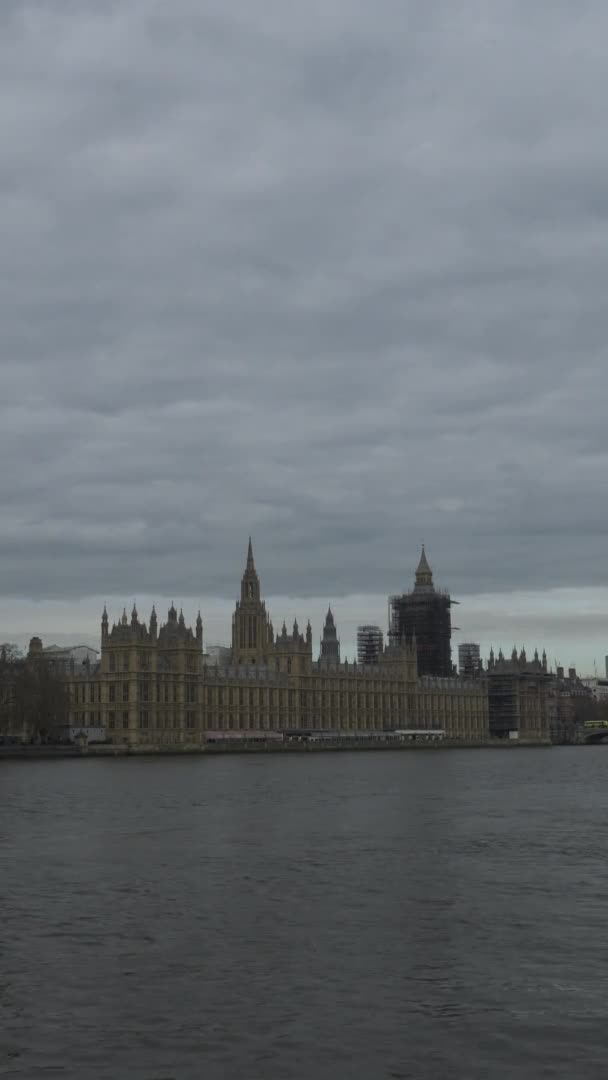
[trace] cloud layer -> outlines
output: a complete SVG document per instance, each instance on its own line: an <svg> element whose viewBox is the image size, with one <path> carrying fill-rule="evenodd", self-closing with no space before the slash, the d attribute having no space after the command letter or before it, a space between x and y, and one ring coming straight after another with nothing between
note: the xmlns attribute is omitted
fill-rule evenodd
<svg viewBox="0 0 608 1080"><path fill-rule="evenodd" d="M0 179L0 596L37 599L134 594L233 597L250 531L269 593L306 597L390 593L409 586L420 542L426 541L437 578L457 595L599 586L606 582L608 337L608 146L605 136L607 6L597 2L440 0L316 0L304 6L284 0L145 0L4 2L0 12L0 129L4 154Z"/></svg>

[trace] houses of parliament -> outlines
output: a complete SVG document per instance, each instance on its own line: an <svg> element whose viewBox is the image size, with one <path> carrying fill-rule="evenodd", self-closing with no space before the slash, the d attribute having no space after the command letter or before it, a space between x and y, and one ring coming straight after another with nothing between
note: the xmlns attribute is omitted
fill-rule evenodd
<svg viewBox="0 0 608 1080"><path fill-rule="evenodd" d="M360 665L341 660L338 635L332 611L328 610L317 659L313 655L313 632L309 621L302 633L296 620L290 630L284 624L277 634L265 605L250 540L232 625L231 645L215 663L203 649L203 622L199 613L193 630L172 605L162 625L153 607L148 623L140 619L136 607L111 627L105 607L101 624L101 661L69 676L71 725L105 728L106 738L113 743L155 747L199 745L214 737L244 737L247 733L308 731L367 734L397 730L442 731L452 739L483 741L488 733L488 693L483 681L446 675L419 674L419 665L424 668L424 650L416 641L415 627L409 635L399 628L399 605L392 633L374 663ZM434 594L431 570L423 550L413 592L415 599Z"/></svg>

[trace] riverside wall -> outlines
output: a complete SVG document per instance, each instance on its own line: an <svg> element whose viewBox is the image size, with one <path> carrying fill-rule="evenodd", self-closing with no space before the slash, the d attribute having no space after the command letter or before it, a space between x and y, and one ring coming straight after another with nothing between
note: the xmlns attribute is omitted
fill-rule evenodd
<svg viewBox="0 0 608 1080"><path fill-rule="evenodd" d="M224 743L162 745L130 746L126 744L96 744L89 746L20 746L0 747L0 760L42 760L67 759L80 760L94 758L180 756L209 756L231 754L321 753L355 751L381 752L428 751L468 749L486 749L509 750L528 748L547 748L553 745L549 740L512 740L490 739L481 741L465 740L456 740L396 742L369 742L350 739L346 741L341 740L317 742L291 740L284 743L264 743L242 740Z"/></svg>

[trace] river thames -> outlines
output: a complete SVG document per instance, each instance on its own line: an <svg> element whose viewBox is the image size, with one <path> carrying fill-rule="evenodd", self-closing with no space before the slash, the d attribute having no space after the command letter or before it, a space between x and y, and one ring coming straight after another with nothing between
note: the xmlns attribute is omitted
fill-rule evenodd
<svg viewBox="0 0 608 1080"><path fill-rule="evenodd" d="M539 1076L581 1080L608 1076L608 747L568 749L380 752L62 761L0 762L0 1077L94 1080L379 1080L390 1077L417 1080L538 1080Z"/></svg>

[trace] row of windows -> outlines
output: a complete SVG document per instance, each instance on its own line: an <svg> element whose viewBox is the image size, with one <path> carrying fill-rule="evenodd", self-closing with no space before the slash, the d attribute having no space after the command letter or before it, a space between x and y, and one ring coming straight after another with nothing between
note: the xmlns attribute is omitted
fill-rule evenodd
<svg viewBox="0 0 608 1080"><path fill-rule="evenodd" d="M380 694L328 691L322 692L303 689L298 692L298 699L301 706L308 707L314 705L319 708L346 708L372 711L375 708L389 707L391 700L395 705L399 700L404 701L403 695L391 694ZM235 688L212 687L208 685L206 699L207 706L227 704L244 706L269 705L296 705L296 690L245 687Z"/></svg>
<svg viewBox="0 0 608 1080"><path fill-rule="evenodd" d="M108 726L109 730L114 730L119 727L121 727L126 730L129 726L129 715L128 711L123 711L119 716L113 711L108 712Z"/></svg>
<svg viewBox="0 0 608 1080"><path fill-rule="evenodd" d="M250 648L257 648L257 617L254 615L241 615L240 620L240 629L239 641L241 649Z"/></svg>
<svg viewBox="0 0 608 1080"><path fill-rule="evenodd" d="M101 684L80 684L76 683L71 685L71 699L74 704L83 703L90 703L101 702Z"/></svg>
<svg viewBox="0 0 608 1080"><path fill-rule="evenodd" d="M119 670L130 671L130 652L126 650L119 652L109 652L109 672L115 672ZM157 669L161 671L175 671L178 667L176 656L159 653L157 657ZM147 651L139 651L137 655L137 666L140 671L151 671L153 666L152 661L152 653ZM185 660L185 670L189 672L196 672L198 668L198 653L186 653Z"/></svg>
<svg viewBox="0 0 608 1080"><path fill-rule="evenodd" d="M74 725L80 724L84 726L88 725L95 726L102 726L102 715L101 711L92 711L88 712L82 711L74 711L69 714L70 723Z"/></svg>
<svg viewBox="0 0 608 1080"><path fill-rule="evenodd" d="M187 730L280 730L300 727L302 722L305 726L313 726L328 730L338 727L348 730L356 730L359 725L354 717L337 722L334 716L323 717L306 714L301 722L287 721L278 712L260 718L250 713L240 714L221 714L210 719L202 725L195 711L189 711L185 714L184 725ZM171 730L180 726L176 718L170 715L155 716L143 709L138 715L138 727L142 730ZM365 728L383 729L383 719L378 717L365 724ZM117 719L109 721L110 730L117 730L121 725ZM125 729L129 726L127 719L123 725Z"/></svg>
<svg viewBox="0 0 608 1080"><path fill-rule="evenodd" d="M137 699L144 702L151 702L155 700L159 703L178 702L178 683L156 683L155 694L153 685L144 681L140 681L137 688ZM120 700L124 702L129 702L129 683L125 682L119 684L109 683L109 702L113 704ZM185 685L185 701L194 704L197 700L197 683L188 681ZM100 693L97 700L101 700Z"/></svg>
<svg viewBox="0 0 608 1080"><path fill-rule="evenodd" d="M141 710L139 714L139 729L148 729L150 726L150 714L148 710ZM157 726L167 728L172 727L175 718L169 715L165 715L157 718ZM187 728L192 729L197 727L196 713L192 711L187 711L185 718Z"/></svg>
<svg viewBox="0 0 608 1080"><path fill-rule="evenodd" d="M118 668L119 659L121 654L117 654L112 651L109 655L109 670L114 673ZM122 652L122 671L129 671L129 651Z"/></svg>
<svg viewBox="0 0 608 1080"><path fill-rule="evenodd" d="M126 682L118 685L121 687L120 698L123 702L129 702L129 684ZM117 690L117 684L111 683L109 686L109 702L114 703L119 700Z"/></svg>

